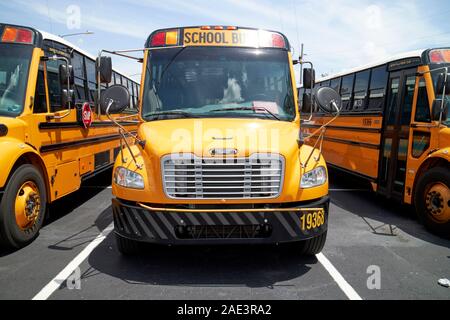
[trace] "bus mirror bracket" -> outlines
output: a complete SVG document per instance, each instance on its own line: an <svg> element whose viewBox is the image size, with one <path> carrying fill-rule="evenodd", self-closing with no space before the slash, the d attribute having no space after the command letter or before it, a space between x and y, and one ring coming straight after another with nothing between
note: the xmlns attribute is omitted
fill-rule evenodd
<svg viewBox="0 0 450 320"><path fill-rule="evenodd" d="M137 144L144 148L146 143L145 141L138 138L137 134L134 134L125 129L117 120L112 117L112 113L113 114L121 113L129 104L130 99L130 95L128 89L121 85L114 85L101 92L100 105L101 110L105 113L109 120L115 124L119 129L119 133L121 136L121 140L120 138L121 145L120 149L122 161L126 163L123 153L123 142L128 150L135 164L138 169L143 169L143 164L138 164L136 157L135 157L127 140L127 137L130 137L135 140Z"/></svg>
<svg viewBox="0 0 450 320"><path fill-rule="evenodd" d="M307 137L304 138L304 140L310 139L318 134L319 135L305 163L301 163L301 168L306 169L310 160L312 157L317 146L319 146L319 156L313 160L319 161L322 150L323 142L327 126L333 122L339 117L342 105L341 97L339 95L334 89L327 87L320 87L315 93L315 97L320 109L330 114L334 115L334 117L311 134Z"/></svg>

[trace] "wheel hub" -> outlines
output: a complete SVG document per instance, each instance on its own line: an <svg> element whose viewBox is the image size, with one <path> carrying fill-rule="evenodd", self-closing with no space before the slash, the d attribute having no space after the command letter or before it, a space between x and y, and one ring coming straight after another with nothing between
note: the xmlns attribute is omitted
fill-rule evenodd
<svg viewBox="0 0 450 320"><path fill-rule="evenodd" d="M431 217L438 223L445 223L450 221L450 192L449 188L445 185L441 183L438 183L431 186L426 194L426 208Z"/></svg>
<svg viewBox="0 0 450 320"><path fill-rule="evenodd" d="M24 230L31 228L35 223L39 215L40 209L40 195L39 190L35 183L31 181L27 181L20 187L17 193L15 203L15 212L16 222L19 227Z"/></svg>

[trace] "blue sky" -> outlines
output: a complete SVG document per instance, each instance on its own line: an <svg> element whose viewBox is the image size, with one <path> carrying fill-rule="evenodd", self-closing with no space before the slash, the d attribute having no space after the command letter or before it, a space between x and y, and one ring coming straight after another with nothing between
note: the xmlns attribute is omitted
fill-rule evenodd
<svg viewBox="0 0 450 320"><path fill-rule="evenodd" d="M427 47L450 46L450 1L420 1L410 0L399 1L339 0L222 0L218 1L206 0L103 0L77 1L54 0L11 0L1 2L0 18L1 22L32 26L56 34L64 34L91 30L95 35L71 37L66 39L95 55L102 49L120 49L141 48L148 35L154 30L159 28L190 25L236 25L278 30L286 34L294 48L295 55L299 54L300 43L304 43L308 59L314 62L318 74L337 72L376 60L395 53ZM115 66L129 75L140 73L140 65L130 60L114 59ZM80 9L80 25L70 23L74 16L73 5Z"/></svg>

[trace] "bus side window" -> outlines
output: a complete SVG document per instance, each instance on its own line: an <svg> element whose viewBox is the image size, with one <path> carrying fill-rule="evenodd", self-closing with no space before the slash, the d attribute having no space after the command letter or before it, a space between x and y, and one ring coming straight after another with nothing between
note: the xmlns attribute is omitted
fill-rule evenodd
<svg viewBox="0 0 450 320"><path fill-rule="evenodd" d="M351 102L352 97L354 80L354 74L351 74L344 77L343 76L341 90L340 92L342 100L342 110L345 111L351 111L352 107L352 100Z"/></svg>
<svg viewBox="0 0 450 320"><path fill-rule="evenodd" d="M367 70L356 73L355 80L354 91L354 95L353 110L356 111L361 111L365 109L367 104L367 94L369 82L370 72L370 70Z"/></svg>
<svg viewBox="0 0 450 320"><path fill-rule="evenodd" d="M368 110L382 110L383 108L385 94L386 90L386 86L388 77L388 74L386 70L386 65L385 65L372 69L369 91L369 97Z"/></svg>
<svg viewBox="0 0 450 320"><path fill-rule="evenodd" d="M414 76L408 76L406 80L403 106L401 116L401 122L402 128L403 130L404 126L409 126L411 119L411 115L413 100L414 93L416 81L416 77ZM409 127L408 129L405 130L409 130Z"/></svg>
<svg viewBox="0 0 450 320"><path fill-rule="evenodd" d="M415 119L414 117L415 122L431 122L431 118L430 111L429 102L427 94L425 79L422 77L419 82L418 87L418 95L417 99L416 108Z"/></svg>
<svg viewBox="0 0 450 320"><path fill-rule="evenodd" d="M86 95L86 75L84 63L84 57L78 53L74 52L72 59L72 63L74 71L74 77L76 96L76 100L79 101L84 102L87 100Z"/></svg>
<svg viewBox="0 0 450 320"><path fill-rule="evenodd" d="M48 112L47 101L47 97L45 84L44 67L44 63L42 62L40 63L36 84L35 96L34 101L33 113L46 113Z"/></svg>
<svg viewBox="0 0 450 320"><path fill-rule="evenodd" d="M88 99L90 102L94 102L95 100L97 85L96 77L95 62L89 59L85 58L88 86L89 92Z"/></svg>

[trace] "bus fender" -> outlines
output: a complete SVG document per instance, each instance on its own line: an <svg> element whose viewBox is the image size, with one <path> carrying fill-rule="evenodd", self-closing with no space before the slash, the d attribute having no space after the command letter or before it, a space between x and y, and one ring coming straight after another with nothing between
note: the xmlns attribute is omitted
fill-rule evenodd
<svg viewBox="0 0 450 320"><path fill-rule="evenodd" d="M12 170L13 170L14 166L21 157L27 154L31 154L34 159L39 159L40 164L38 165L43 166L43 162L40 156L36 150L31 146L19 140L13 138L7 139L2 138L0 142L1 157L0 158L0 189L3 189L5 187ZM42 173L45 180L46 173L45 167L41 167ZM29 160L29 157L26 158Z"/></svg>

